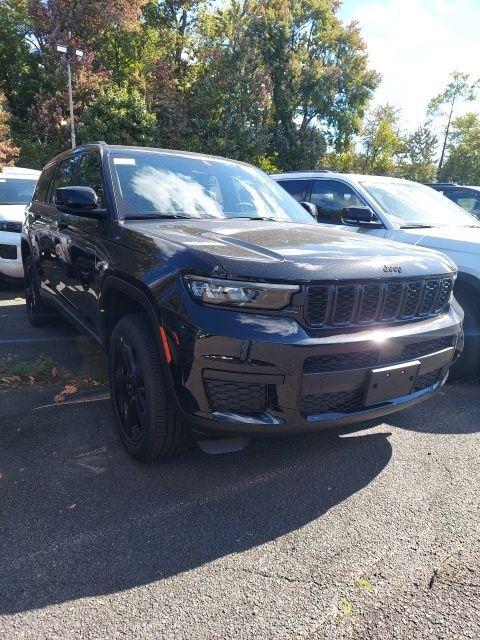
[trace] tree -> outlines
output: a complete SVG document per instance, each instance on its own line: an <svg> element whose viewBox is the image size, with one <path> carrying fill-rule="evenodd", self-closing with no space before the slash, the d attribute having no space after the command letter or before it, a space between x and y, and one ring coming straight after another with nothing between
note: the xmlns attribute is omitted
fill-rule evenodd
<svg viewBox="0 0 480 640"><path fill-rule="evenodd" d="M387 104L375 108L367 118L362 131L361 145L363 150L360 162L362 172L377 175L396 175L396 158L402 149L403 141L399 129L399 111Z"/></svg>
<svg viewBox="0 0 480 640"><path fill-rule="evenodd" d="M233 2L226 8L204 14L198 28L199 43L197 50L198 61L195 65L195 78L190 92L188 109L191 135L190 145L196 149L244 160L252 161L268 155L270 136L270 119L271 91L269 75L262 61L258 41L251 33L251 18L245 3Z"/></svg>
<svg viewBox="0 0 480 640"><path fill-rule="evenodd" d="M326 143L331 143L338 149L344 147L358 130L365 107L379 81L378 75L369 69L365 45L355 23L345 26L335 14L339 7L338 0L251 0L247 5L251 19L253 35L257 40L264 64L270 76L272 105L271 114L275 148L278 152L280 165L285 169L300 168L305 160L313 167L325 150Z"/></svg>
<svg viewBox="0 0 480 640"><path fill-rule="evenodd" d="M470 185L480 185L480 117L478 114L470 113L454 120L452 124L452 131L448 148L448 158L441 170L439 177L442 181L450 181Z"/></svg>
<svg viewBox="0 0 480 640"><path fill-rule="evenodd" d="M78 127L80 141L85 142L95 139L105 139L111 144L120 144L148 146L154 146L156 130L156 122L155 115L148 110L144 97L135 89L109 87L98 94L85 109Z"/></svg>
<svg viewBox="0 0 480 640"><path fill-rule="evenodd" d="M472 101L475 99L477 90L480 85L480 79L472 83L469 74L461 72L457 70L450 75L450 81L444 91L430 101L428 108L428 115L431 117L443 116L447 120L443 140L442 150L437 171L440 173L444 162L445 156L454 110L458 103L462 101Z"/></svg>
<svg viewBox="0 0 480 640"><path fill-rule="evenodd" d="M94 138L207 151L252 161L268 169L320 166L328 146L346 154L354 137L358 132L369 100L379 77L369 69L365 45L355 23L345 26L337 16L340 0L228 0L222 4L204 0L6 0L0 0L0 84L12 115L11 134L14 145L21 148L20 161L27 166L39 167L68 145L68 101L64 57L55 50L59 43L85 52L80 62L71 54L73 69L74 113L79 141Z"/></svg>
<svg viewBox="0 0 480 640"><path fill-rule="evenodd" d="M10 114L8 108L6 99L3 93L0 93L0 172L5 165L12 164L19 154L19 149L14 146L11 139L10 128Z"/></svg>
<svg viewBox="0 0 480 640"><path fill-rule="evenodd" d="M27 9L26 0L0 0L0 86L8 101L14 117L18 119L25 118L27 110L40 86L41 70L38 64L38 58L28 42Z"/></svg>
<svg viewBox="0 0 480 640"><path fill-rule="evenodd" d="M431 182L435 180L436 170L435 161L438 142L438 138L431 130L427 123L419 127L416 131L408 136L400 153L400 157L399 170L402 177L420 182Z"/></svg>

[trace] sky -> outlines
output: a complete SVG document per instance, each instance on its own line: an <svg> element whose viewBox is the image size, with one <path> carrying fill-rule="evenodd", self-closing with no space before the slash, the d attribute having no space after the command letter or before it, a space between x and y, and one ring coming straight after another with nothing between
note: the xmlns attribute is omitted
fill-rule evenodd
<svg viewBox="0 0 480 640"><path fill-rule="evenodd" d="M380 72L384 78L375 95L375 102L380 104L389 103L401 109L403 128L413 130L424 121L426 109L430 99L441 92L447 84L449 73L457 69L472 74L472 80L480 78L480 0L344 0L339 16L346 22L357 20L367 45L372 68ZM459 110L459 114L471 110L480 111L480 99Z"/></svg>

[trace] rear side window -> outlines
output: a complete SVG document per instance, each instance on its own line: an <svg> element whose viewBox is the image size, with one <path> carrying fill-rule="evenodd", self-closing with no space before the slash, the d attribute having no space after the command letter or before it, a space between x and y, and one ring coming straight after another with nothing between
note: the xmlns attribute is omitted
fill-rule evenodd
<svg viewBox="0 0 480 640"><path fill-rule="evenodd" d="M49 197L48 199L50 203L54 203L56 190L62 187L70 186L77 162L78 157L72 157L63 161L58 165L53 178L49 193Z"/></svg>
<svg viewBox="0 0 480 640"><path fill-rule="evenodd" d="M282 180L278 182L289 194L299 202L305 201L308 185L308 180L295 180Z"/></svg>
<svg viewBox="0 0 480 640"><path fill-rule="evenodd" d="M445 191L444 195L467 211L471 213L477 214L480 210L480 193L476 193L472 190L454 190L450 191Z"/></svg>
<svg viewBox="0 0 480 640"><path fill-rule="evenodd" d="M43 170L40 176L35 192L34 192L32 200L38 202L45 202L50 182L54 170L56 165L50 165Z"/></svg>
<svg viewBox="0 0 480 640"><path fill-rule="evenodd" d="M95 154L90 153L82 156L81 159L75 182L77 186L86 186L92 188L96 193L98 197L98 204L99 208L104 208L104 204L103 183L101 161L99 157Z"/></svg>

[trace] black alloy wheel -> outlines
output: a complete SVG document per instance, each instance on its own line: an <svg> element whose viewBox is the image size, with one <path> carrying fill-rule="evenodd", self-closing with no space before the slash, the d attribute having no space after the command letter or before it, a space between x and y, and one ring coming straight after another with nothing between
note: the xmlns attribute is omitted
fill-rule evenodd
<svg viewBox="0 0 480 640"><path fill-rule="evenodd" d="M162 357L147 318L144 314L130 314L121 318L113 330L109 346L109 371L111 394L119 437L131 456L142 461L151 461L156 458L175 455L186 449L190 442L190 432L177 416L174 405L168 394Z"/></svg>

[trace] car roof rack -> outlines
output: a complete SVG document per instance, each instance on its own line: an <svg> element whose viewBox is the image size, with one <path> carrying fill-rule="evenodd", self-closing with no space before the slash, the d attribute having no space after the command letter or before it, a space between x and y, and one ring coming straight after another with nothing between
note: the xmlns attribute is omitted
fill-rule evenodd
<svg viewBox="0 0 480 640"><path fill-rule="evenodd" d="M304 169L292 170L282 171L281 173L287 174L290 173L332 173L332 170L328 169L323 168L319 169Z"/></svg>

